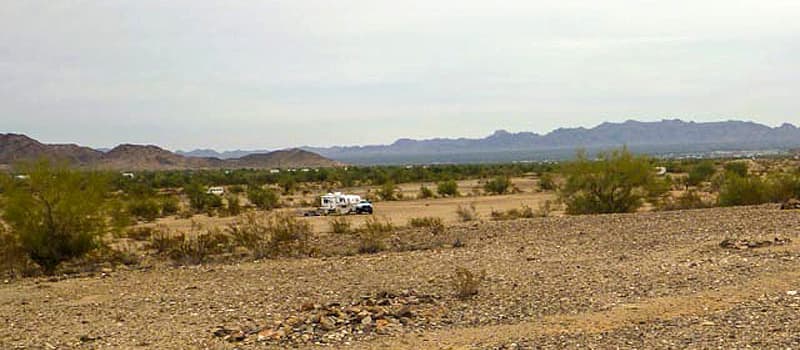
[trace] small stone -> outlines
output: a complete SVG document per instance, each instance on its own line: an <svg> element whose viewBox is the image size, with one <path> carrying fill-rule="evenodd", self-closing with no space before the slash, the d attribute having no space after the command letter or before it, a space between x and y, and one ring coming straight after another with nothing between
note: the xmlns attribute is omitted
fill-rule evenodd
<svg viewBox="0 0 800 350"><path fill-rule="evenodd" d="M701 323L701 326L716 326L716 323L709 321L705 321Z"/></svg>
<svg viewBox="0 0 800 350"><path fill-rule="evenodd" d="M786 294L790 296L794 296L798 295L798 291L796 290L790 290L792 291L787 291Z"/></svg>

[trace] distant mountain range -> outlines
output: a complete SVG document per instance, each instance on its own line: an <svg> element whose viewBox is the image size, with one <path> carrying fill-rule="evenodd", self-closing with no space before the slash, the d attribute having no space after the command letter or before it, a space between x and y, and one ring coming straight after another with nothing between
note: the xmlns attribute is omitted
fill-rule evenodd
<svg viewBox="0 0 800 350"><path fill-rule="evenodd" d="M627 145L632 151L647 153L676 153L703 152L719 150L747 150L788 149L800 146L800 129L789 123L774 128L753 122L733 121L697 123L678 120L664 120L656 122L642 122L630 120L622 123L604 123L592 128L562 128L543 135L530 132L511 133L500 129L488 137L477 139L464 138L452 139L441 138L424 140L400 139L389 145L355 146L322 148L314 147L301 147L307 150L335 160L357 164L458 162L497 162L530 160L561 159L573 156L578 148L592 152Z"/></svg>
<svg viewBox="0 0 800 350"><path fill-rule="evenodd" d="M177 154L153 145L138 145L124 144L106 151L97 150L73 144L45 144L24 135L16 134L0 134L0 166L8 167L20 161L44 158L63 160L73 165L88 168L123 170L166 170L189 169L230 168L288 168L311 167L329 167L342 165L342 163L325 158L315 153L299 149L282 150L266 153L255 153L237 158L223 159L211 157L194 157Z"/></svg>
<svg viewBox="0 0 800 350"><path fill-rule="evenodd" d="M269 150L239 150L218 152L218 151L211 149L196 149L198 150L186 151L178 150L174 152L183 156L196 157L212 158L227 159L231 159L240 158L252 154L260 154L269 153Z"/></svg>

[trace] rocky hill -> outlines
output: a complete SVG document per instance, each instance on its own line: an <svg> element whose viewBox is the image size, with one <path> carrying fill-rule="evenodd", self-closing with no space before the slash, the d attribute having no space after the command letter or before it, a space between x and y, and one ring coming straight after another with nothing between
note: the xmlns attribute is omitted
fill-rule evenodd
<svg viewBox="0 0 800 350"><path fill-rule="evenodd" d="M141 145L123 144L105 152L72 144L45 144L24 135L14 134L0 134L0 168L6 168L20 161L42 158L65 161L72 165L87 168L126 170L165 170L188 169L233 168L275 168L298 167L330 167L342 164L307 151L296 149L277 151L267 153L251 154L241 158L225 159L210 157L191 157L174 153L154 145Z"/></svg>

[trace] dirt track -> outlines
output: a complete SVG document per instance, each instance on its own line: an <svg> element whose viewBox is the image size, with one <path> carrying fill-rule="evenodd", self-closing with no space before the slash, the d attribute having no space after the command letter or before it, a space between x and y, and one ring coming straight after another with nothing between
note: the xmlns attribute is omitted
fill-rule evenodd
<svg viewBox="0 0 800 350"><path fill-rule="evenodd" d="M187 268L161 268L127 271L57 281L27 280L0 285L0 314L5 325L0 331L0 348L231 348L308 347L301 339L259 342L255 332L234 343L213 334L221 326L227 329L266 329L277 322L303 314L304 304L348 304L384 291L397 294L410 289L432 301L413 305L415 318L385 335L354 333L321 346L368 348L618 348L794 348L800 345L800 296L792 293L800 289L800 213L764 207L618 215L561 217L466 225L449 228L464 237L464 247L345 257L292 259ZM464 301L453 296L451 282L454 266L487 271L478 296ZM749 242L776 241L780 243L722 248L720 242L731 238Z"/></svg>

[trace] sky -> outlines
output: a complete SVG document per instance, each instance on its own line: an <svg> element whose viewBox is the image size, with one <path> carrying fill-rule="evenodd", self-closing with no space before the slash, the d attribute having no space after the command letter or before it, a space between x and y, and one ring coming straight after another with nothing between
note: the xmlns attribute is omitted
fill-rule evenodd
<svg viewBox="0 0 800 350"><path fill-rule="evenodd" d="M800 122L800 1L794 0L603 0L517 1L426 0L146 1L77 1L0 1L0 132L24 133L45 142L72 142L95 147L109 147L121 143L157 144L170 149L272 149L305 145L320 146L392 143L397 138L484 137L499 129L545 133L560 127L590 127L606 121L680 119L697 121L750 120L772 126Z"/></svg>

